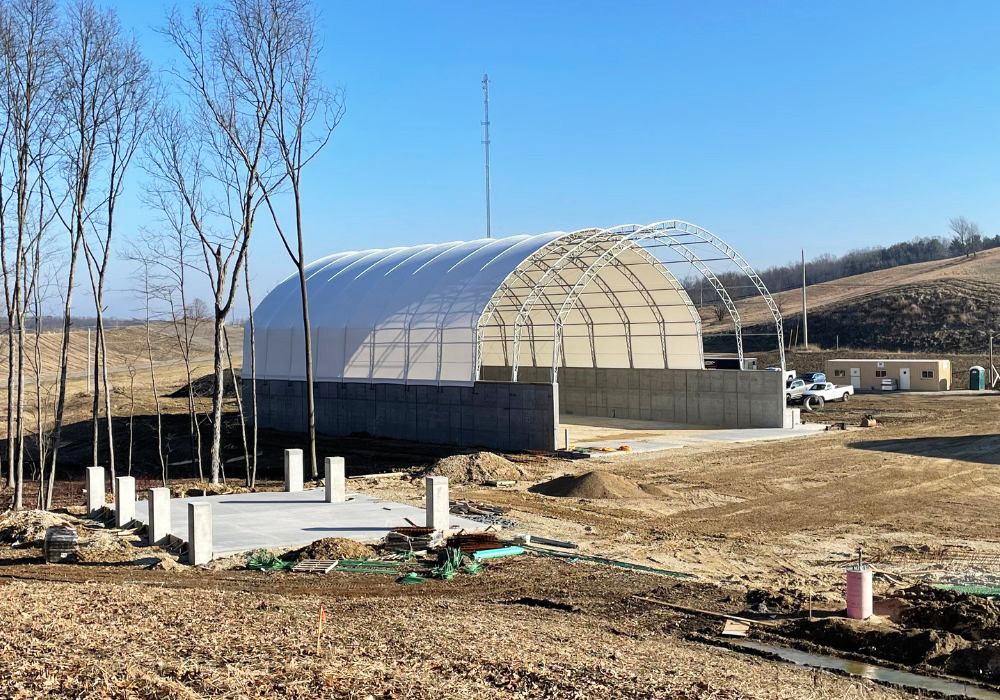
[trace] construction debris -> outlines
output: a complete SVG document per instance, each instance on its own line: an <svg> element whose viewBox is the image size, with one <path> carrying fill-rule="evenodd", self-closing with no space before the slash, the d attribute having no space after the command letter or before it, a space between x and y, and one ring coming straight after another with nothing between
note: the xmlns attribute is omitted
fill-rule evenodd
<svg viewBox="0 0 1000 700"><path fill-rule="evenodd" d="M865 415L862 419L860 423L860 427L867 428L874 427L878 424L876 418L872 415Z"/></svg>
<svg viewBox="0 0 1000 700"><path fill-rule="evenodd" d="M398 527L390 531L383 540L382 545L383 549L395 552L412 553L424 552L437 544L440 540L435 537L435 528L423 527Z"/></svg>
<svg viewBox="0 0 1000 700"><path fill-rule="evenodd" d="M337 562L331 571L350 573L361 573L382 574L398 576L402 562L398 561L372 560L350 560L346 559Z"/></svg>
<svg viewBox="0 0 1000 700"><path fill-rule="evenodd" d="M495 549L500 546L497 536L495 532L482 532L478 533L461 533L454 535L447 540L447 544L449 548L455 548L466 554L471 554L480 550Z"/></svg>
<svg viewBox="0 0 1000 700"><path fill-rule="evenodd" d="M724 626L720 633L721 636L738 637L747 637L750 630L750 624L745 622L739 621L729 618L724 621Z"/></svg>
<svg viewBox="0 0 1000 700"><path fill-rule="evenodd" d="M557 540L536 535L525 534L515 536L515 541L525 544L532 544L569 549L578 549L579 545L572 542Z"/></svg>
<svg viewBox="0 0 1000 700"><path fill-rule="evenodd" d="M689 614L708 616L727 620L731 620L748 625L755 624L772 627L778 627L780 623L772 621L752 619L729 614L683 606L651 598L640 596L633 596L634 599L644 602L668 608Z"/></svg>
<svg viewBox="0 0 1000 700"><path fill-rule="evenodd" d="M486 549L477 551L472 554L473 560L480 561L487 559L500 558L524 554L526 550L522 547L518 546L509 546L492 549Z"/></svg>
<svg viewBox="0 0 1000 700"><path fill-rule="evenodd" d="M508 509L472 501L461 500L450 503L450 512L478 522L503 528L512 529L518 526L517 522L504 516Z"/></svg>
<svg viewBox="0 0 1000 700"><path fill-rule="evenodd" d="M77 532L75 528L68 525L55 525L46 529L43 547L44 560L48 563L58 563L68 560L72 560L78 550L79 541Z"/></svg>
<svg viewBox="0 0 1000 700"><path fill-rule="evenodd" d="M301 560L291 569L292 573L312 573L325 574L330 572L338 564L338 560Z"/></svg>

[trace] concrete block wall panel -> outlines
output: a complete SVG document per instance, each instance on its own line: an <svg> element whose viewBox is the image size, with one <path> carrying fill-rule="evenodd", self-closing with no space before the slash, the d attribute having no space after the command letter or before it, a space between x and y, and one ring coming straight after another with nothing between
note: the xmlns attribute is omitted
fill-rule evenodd
<svg viewBox="0 0 1000 700"><path fill-rule="evenodd" d="M557 387L548 383L484 382L469 386L438 386L350 382L317 382L317 431L330 435L345 435L358 432L379 436L473 447L478 446L494 449L523 449L552 450L556 448L555 430L558 424ZM258 380L258 422L260 427L301 433L305 424L304 383Z"/></svg>
<svg viewBox="0 0 1000 700"><path fill-rule="evenodd" d="M576 415L653 420L686 424L732 427L781 427L786 423L781 373L768 371L637 369L607 368L561 368L559 375L559 411L566 416ZM547 379L551 372L548 368L525 367L519 370L519 380L526 382ZM510 377L510 369L506 367L483 367L483 377Z"/></svg>

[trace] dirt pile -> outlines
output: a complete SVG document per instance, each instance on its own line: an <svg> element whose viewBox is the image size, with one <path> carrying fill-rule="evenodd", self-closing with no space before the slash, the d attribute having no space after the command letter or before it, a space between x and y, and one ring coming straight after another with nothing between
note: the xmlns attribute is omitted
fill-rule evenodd
<svg viewBox="0 0 1000 700"><path fill-rule="evenodd" d="M241 485L226 483L215 484L205 481L179 481L171 483L169 487L171 492L171 496L177 498L181 498L212 495L222 495L236 493L246 493L250 490Z"/></svg>
<svg viewBox="0 0 1000 700"><path fill-rule="evenodd" d="M952 632L972 641L987 639L1000 639L1000 605L988 599L935 588L923 585L917 585L903 591L899 598L906 603L898 615L898 622L908 627L919 628L930 628Z"/></svg>
<svg viewBox="0 0 1000 700"><path fill-rule="evenodd" d="M818 644L840 650L884 659L908 665L944 662L953 651L969 648L970 643L958 635L937 630L901 630L890 627L875 627L864 622L840 618L825 618L817 620L799 620L795 625L799 636Z"/></svg>
<svg viewBox="0 0 1000 700"><path fill-rule="evenodd" d="M533 486L528 490L550 496L592 499L611 499L648 498L649 494L641 488L636 481L604 471L592 471L579 475L566 475Z"/></svg>
<svg viewBox="0 0 1000 700"><path fill-rule="evenodd" d="M0 542L17 546L42 546L46 529L53 526L72 524L72 520L64 516L40 510L25 510L23 511L6 511L0 515Z"/></svg>
<svg viewBox="0 0 1000 700"><path fill-rule="evenodd" d="M499 455L490 452L482 451L469 454L453 455L437 460L430 468L427 473L431 475L444 476L454 483L480 483L497 480L524 480L527 476L525 470L517 464Z"/></svg>
<svg viewBox="0 0 1000 700"><path fill-rule="evenodd" d="M314 559L329 560L352 559L367 559L375 557L376 553L372 547L349 539L332 537L318 540L300 550L297 554L297 559Z"/></svg>

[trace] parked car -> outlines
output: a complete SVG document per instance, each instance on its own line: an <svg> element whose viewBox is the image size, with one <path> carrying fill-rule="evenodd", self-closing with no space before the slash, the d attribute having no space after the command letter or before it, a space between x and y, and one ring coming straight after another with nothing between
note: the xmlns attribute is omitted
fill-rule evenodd
<svg viewBox="0 0 1000 700"><path fill-rule="evenodd" d="M800 375L798 377L808 384L824 383L827 382L827 377L824 372L807 372Z"/></svg>
<svg viewBox="0 0 1000 700"><path fill-rule="evenodd" d="M767 370L772 371L782 372L784 377L786 386L792 382L796 376L795 370L784 370L780 367L775 366L767 367Z"/></svg>
<svg viewBox="0 0 1000 700"><path fill-rule="evenodd" d="M811 386L801 379L796 378L790 381L786 387L786 402L792 403L799 399L804 391Z"/></svg>
<svg viewBox="0 0 1000 700"><path fill-rule="evenodd" d="M803 401L808 397L817 397L822 398L824 402L833 401L848 401L849 397L854 394L854 387L851 385L836 385L832 383L824 382L811 384L800 396Z"/></svg>

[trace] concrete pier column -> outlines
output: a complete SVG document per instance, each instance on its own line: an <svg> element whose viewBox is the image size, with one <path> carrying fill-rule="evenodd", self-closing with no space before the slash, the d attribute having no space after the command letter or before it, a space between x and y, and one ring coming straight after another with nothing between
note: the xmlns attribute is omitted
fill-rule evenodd
<svg viewBox="0 0 1000 700"><path fill-rule="evenodd" d="M345 462L343 457L327 457L325 460L325 499L327 503L344 502L346 497L345 470Z"/></svg>
<svg viewBox="0 0 1000 700"><path fill-rule="evenodd" d="M284 487L284 492L299 492L303 491L303 450L297 449L286 449L284 452L284 472L285 476Z"/></svg>
<svg viewBox="0 0 1000 700"><path fill-rule="evenodd" d="M205 564L211 561L213 557L213 539L212 508L211 503L204 501L188 502L188 564L197 565Z"/></svg>
<svg viewBox="0 0 1000 700"><path fill-rule="evenodd" d="M450 508L449 500L448 477L434 476L425 478L425 495L426 527L431 527L437 530L447 530L450 525L450 518L449 514Z"/></svg>
<svg viewBox="0 0 1000 700"><path fill-rule="evenodd" d="M133 521L135 517L136 491L135 493L135 478L130 476L123 476L115 478L117 486L115 499L116 527L122 527Z"/></svg>
<svg viewBox="0 0 1000 700"><path fill-rule="evenodd" d="M148 529L148 544L155 545L163 543L169 534L170 518L170 488L152 488L147 491L149 520Z"/></svg>
<svg viewBox="0 0 1000 700"><path fill-rule="evenodd" d="M86 503L88 514L94 514L105 506L105 471L103 467L95 466L86 468L86 478L85 485L87 494L86 497Z"/></svg>

